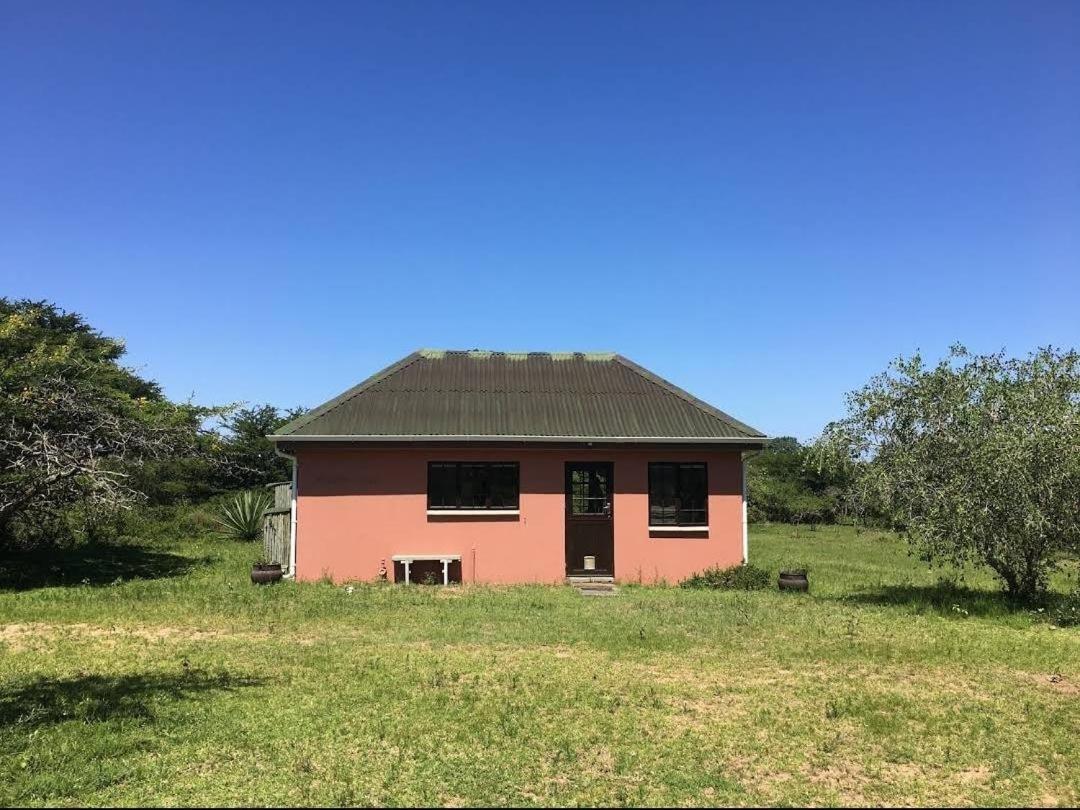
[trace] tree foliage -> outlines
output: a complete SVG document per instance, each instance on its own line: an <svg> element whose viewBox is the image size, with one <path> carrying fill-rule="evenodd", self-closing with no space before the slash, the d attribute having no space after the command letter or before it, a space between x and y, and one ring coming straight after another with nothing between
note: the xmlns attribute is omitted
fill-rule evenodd
<svg viewBox="0 0 1080 810"><path fill-rule="evenodd" d="M213 429L202 432L197 439L196 451L188 454L149 460L133 472L132 485L145 494L148 502L155 505L166 505L181 502L199 502L226 492L255 488L279 481L290 480L291 468L289 460L276 455L273 444L265 437L304 411L298 408L282 411L271 405L231 405L213 409L217 416Z"/></svg>
<svg viewBox="0 0 1080 810"><path fill-rule="evenodd" d="M793 437L779 437L769 441L761 452L747 461L748 516L751 521L768 521L815 524L836 522L846 516L846 503L844 498L848 482L847 469L841 466L825 467L813 463L806 447Z"/></svg>
<svg viewBox="0 0 1080 810"><path fill-rule="evenodd" d="M818 444L819 459L851 470L856 498L863 508L880 510L909 540L928 562L985 563L999 575L1010 595L1027 600L1045 589L1048 574L1062 553L1080 550L1080 354L1044 347L1023 359L1009 359L1002 353L977 356L956 345L948 358L929 368L920 356L893 361L891 368L848 397L848 417L829 426Z"/></svg>
<svg viewBox="0 0 1080 810"><path fill-rule="evenodd" d="M222 486L229 489L253 487L279 481L289 480L291 476L291 463L274 452L274 446L266 437L303 413L304 408L295 408L282 411L271 405L266 404L259 406L244 406L234 409L223 415L221 425L225 432L221 449L230 461L220 482Z"/></svg>
<svg viewBox="0 0 1080 810"><path fill-rule="evenodd" d="M210 409L169 402L155 383L143 379L119 362L125 352L123 344L94 330L77 314L66 313L49 303L0 298L0 543L39 539L43 528L53 529L57 517L76 505L86 517L130 506L143 495L131 482L132 469L148 460L192 453L203 421L214 412Z"/></svg>

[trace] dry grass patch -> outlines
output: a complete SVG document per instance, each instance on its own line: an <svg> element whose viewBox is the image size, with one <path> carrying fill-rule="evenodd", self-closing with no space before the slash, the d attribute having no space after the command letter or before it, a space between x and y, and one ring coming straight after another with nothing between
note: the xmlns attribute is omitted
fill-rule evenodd
<svg viewBox="0 0 1080 810"><path fill-rule="evenodd" d="M118 640L133 640L152 643L173 641L194 642L233 640L251 641L268 639L270 634L263 632L230 632L218 629L198 629L187 627L149 626L114 626L106 627L84 623L62 624L38 623L14 623L0 626L0 640L14 652L29 650L41 650L56 642L93 640L107 643Z"/></svg>

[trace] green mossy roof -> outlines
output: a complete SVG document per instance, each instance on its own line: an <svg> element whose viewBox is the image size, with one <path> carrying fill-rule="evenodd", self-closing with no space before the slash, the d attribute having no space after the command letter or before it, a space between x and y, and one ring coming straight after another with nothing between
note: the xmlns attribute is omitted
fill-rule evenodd
<svg viewBox="0 0 1080 810"><path fill-rule="evenodd" d="M405 437L536 437L740 440L759 442L765 435L615 353L511 353L479 350L461 351L423 349L412 354L282 428L277 435L283 439L290 437L400 436Z"/></svg>

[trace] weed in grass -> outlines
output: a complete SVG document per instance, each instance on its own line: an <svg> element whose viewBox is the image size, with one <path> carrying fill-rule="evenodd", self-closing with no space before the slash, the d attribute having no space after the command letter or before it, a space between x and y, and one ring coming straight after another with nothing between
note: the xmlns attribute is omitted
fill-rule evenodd
<svg viewBox="0 0 1080 810"><path fill-rule="evenodd" d="M734 598L733 605L737 617L736 621L741 626L746 626L750 624L754 613L755 603L751 597L743 593L737 593Z"/></svg>
<svg viewBox="0 0 1080 810"><path fill-rule="evenodd" d="M858 616L853 614L848 616L845 622L845 636L849 645L854 645L858 638L860 621Z"/></svg>

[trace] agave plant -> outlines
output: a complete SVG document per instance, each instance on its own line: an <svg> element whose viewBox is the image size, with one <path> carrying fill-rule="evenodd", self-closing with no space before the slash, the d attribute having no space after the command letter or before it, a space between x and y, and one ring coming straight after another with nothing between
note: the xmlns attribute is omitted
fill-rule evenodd
<svg viewBox="0 0 1080 810"><path fill-rule="evenodd" d="M251 541L259 539L262 535L263 513L270 507L272 500L268 492L242 492L223 505L214 519L220 533L233 539L243 541Z"/></svg>

